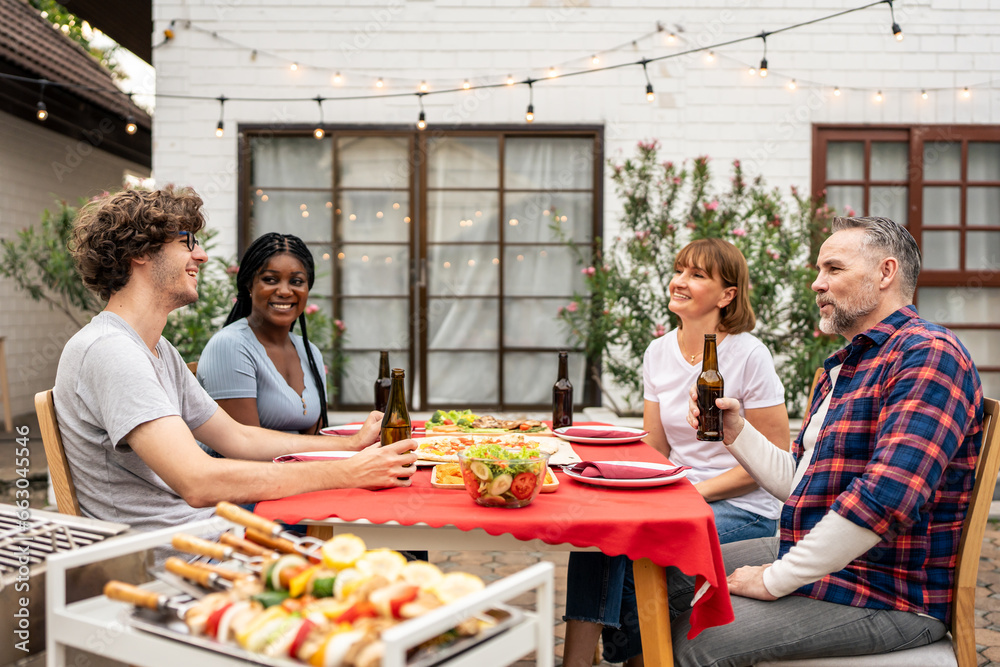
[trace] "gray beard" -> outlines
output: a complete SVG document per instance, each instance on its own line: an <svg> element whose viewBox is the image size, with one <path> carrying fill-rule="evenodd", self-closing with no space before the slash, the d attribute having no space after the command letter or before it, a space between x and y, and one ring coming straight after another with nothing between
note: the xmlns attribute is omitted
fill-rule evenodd
<svg viewBox="0 0 1000 667"><path fill-rule="evenodd" d="M857 323L863 318L875 311L879 304L877 291L874 285L868 283L857 295L842 303L824 302L833 304L833 311L831 315L821 317L819 324L820 331L827 334L845 335L857 328Z"/></svg>

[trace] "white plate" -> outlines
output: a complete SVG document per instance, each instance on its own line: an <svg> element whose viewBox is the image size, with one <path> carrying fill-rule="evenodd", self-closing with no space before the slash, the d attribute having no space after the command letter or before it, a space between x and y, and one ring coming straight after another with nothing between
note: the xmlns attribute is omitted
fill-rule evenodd
<svg viewBox="0 0 1000 667"><path fill-rule="evenodd" d="M312 452L305 452L288 454L277 457L273 459L274 462L279 463L295 461L314 461L337 460L349 458L357 453L353 451L314 451Z"/></svg>
<svg viewBox="0 0 1000 667"><path fill-rule="evenodd" d="M272 460L277 463L303 461L318 461L341 460L354 456L357 452L351 451L314 451L288 454L277 457ZM439 461L431 461L419 460L415 463L419 467L438 465Z"/></svg>
<svg viewBox="0 0 1000 667"><path fill-rule="evenodd" d="M362 428L363 424L345 424L347 425L331 426L320 430L320 434L331 436L347 436L352 435L357 432ZM420 435L425 432L423 427L415 427L411 430L413 435Z"/></svg>
<svg viewBox="0 0 1000 667"><path fill-rule="evenodd" d="M562 427L553 431L556 436L565 440L582 444L606 445L623 444L639 441L648 434L648 432L638 428L618 426L608 426L583 425L579 426ZM611 430L622 431L636 434L633 436L620 438L592 437L564 434L567 429L575 429L586 430L596 432Z"/></svg>
<svg viewBox="0 0 1000 667"><path fill-rule="evenodd" d="M612 479L587 477L564 468L563 472L569 477L577 481L592 485L622 488L644 488L668 485L686 477L690 470L684 470L676 474L665 477L655 477L632 479ZM657 471L668 470L675 467L663 464L627 461L601 461L597 463L604 463L637 467Z"/></svg>
<svg viewBox="0 0 1000 667"><path fill-rule="evenodd" d="M348 424L344 425L331 426L320 430L320 434L325 435L339 436L340 435L348 436L353 434L360 430L363 425L361 424Z"/></svg>

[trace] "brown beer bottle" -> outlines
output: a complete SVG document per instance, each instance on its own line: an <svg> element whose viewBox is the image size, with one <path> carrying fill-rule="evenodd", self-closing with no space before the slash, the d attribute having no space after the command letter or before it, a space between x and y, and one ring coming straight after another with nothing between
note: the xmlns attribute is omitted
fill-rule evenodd
<svg viewBox="0 0 1000 667"><path fill-rule="evenodd" d="M558 378L553 387L553 408L552 429L571 426L573 422L573 388L568 377L568 352L560 350L559 355Z"/></svg>
<svg viewBox="0 0 1000 667"><path fill-rule="evenodd" d="M696 436L698 440L707 441L723 441L723 426L721 410L716 406L715 400L724 396L724 381L718 369L716 334L705 334L702 370L696 382L699 414L699 427Z"/></svg>
<svg viewBox="0 0 1000 667"><path fill-rule="evenodd" d="M375 399L374 404L375 410L385 413L388 404L392 380L390 370L388 352L383 350L380 354L379 372L374 387L374 395Z"/></svg>
<svg viewBox="0 0 1000 667"><path fill-rule="evenodd" d="M411 423L405 399L404 369L392 369L391 386L388 402L383 419L381 423L380 441L382 447L411 437Z"/></svg>

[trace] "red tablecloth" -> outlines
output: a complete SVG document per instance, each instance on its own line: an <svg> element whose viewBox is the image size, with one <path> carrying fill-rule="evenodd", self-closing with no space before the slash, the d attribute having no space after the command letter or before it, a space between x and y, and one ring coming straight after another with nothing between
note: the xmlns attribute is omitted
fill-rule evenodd
<svg viewBox="0 0 1000 667"><path fill-rule="evenodd" d="M632 559L648 558L661 566L674 566L697 579L698 586L707 581L710 587L695 606L691 618L692 637L705 628L730 622L733 618L712 511L687 479L662 487L643 489L617 489L580 484L558 471L560 486L556 493L539 495L531 505L516 510L477 506L463 489L434 489L430 483L430 467L413 474L411 487L372 491L353 489L320 491L256 504L256 513L269 519L293 524L305 519L320 520L333 517L348 521L363 519L376 523L396 521L404 525L423 523L433 527L452 525L461 530L482 529L493 536L508 533L520 540L540 539L551 544L570 544L581 547L595 546L608 555L625 554ZM609 460L667 462L663 456L644 443L612 446L572 445L583 460ZM286 463L281 465L309 465L305 463Z"/></svg>

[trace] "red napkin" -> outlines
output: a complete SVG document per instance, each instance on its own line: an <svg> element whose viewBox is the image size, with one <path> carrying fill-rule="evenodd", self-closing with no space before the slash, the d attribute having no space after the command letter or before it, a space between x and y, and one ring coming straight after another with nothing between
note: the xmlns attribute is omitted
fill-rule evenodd
<svg viewBox="0 0 1000 667"><path fill-rule="evenodd" d="M690 468L686 466L680 466L657 471L649 468L603 462L584 461L567 467L566 469L586 477L613 479L643 479L672 476Z"/></svg>
<svg viewBox="0 0 1000 667"><path fill-rule="evenodd" d="M642 438L643 434L632 431L628 431L609 429L596 429L574 428L570 427L559 432L566 436L576 437L607 438L630 438L637 440Z"/></svg>

